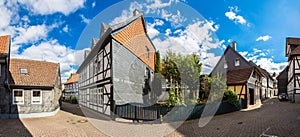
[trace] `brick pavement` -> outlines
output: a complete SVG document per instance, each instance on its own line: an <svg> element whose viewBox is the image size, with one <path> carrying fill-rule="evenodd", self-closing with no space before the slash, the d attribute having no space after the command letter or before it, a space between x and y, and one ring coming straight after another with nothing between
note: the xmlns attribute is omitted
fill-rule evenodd
<svg viewBox="0 0 300 137"><path fill-rule="evenodd" d="M201 128L198 125L198 119L184 122L175 132L174 123L153 124L117 122L106 120L100 120L101 123L91 124L90 118L85 118L80 109L76 105L64 104L62 110L55 116L42 118L20 119L0 119L0 136L106 136L104 130L98 130L94 126L98 127L107 125L108 129L110 124L113 125L114 133L109 135L120 136L163 136L167 133L169 137L186 136L203 136L207 137L220 136L234 136L251 137L263 135L265 136L269 135L280 136L300 136L300 132L299 128L300 122L300 104L285 102L280 102L276 99L272 99L263 103L262 108L245 112L240 111L216 116L205 126Z"/></svg>
<svg viewBox="0 0 300 137"><path fill-rule="evenodd" d="M191 136L220 137L228 137L232 136L249 137L255 137L271 135L276 136L282 137L286 136L293 137L300 137L300 132L299 128L300 124L300 104L295 103L283 102L279 102L278 99L271 99L263 103L260 109L244 112L240 111L216 116L204 127L198 127L198 120L187 121L174 132L168 136L176 136L177 134L181 134L185 136Z"/></svg>

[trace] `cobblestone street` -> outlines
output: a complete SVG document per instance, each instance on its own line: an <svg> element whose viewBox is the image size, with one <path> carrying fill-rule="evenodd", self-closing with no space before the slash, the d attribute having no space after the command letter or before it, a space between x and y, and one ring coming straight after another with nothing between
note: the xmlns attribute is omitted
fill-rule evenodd
<svg viewBox="0 0 300 137"><path fill-rule="evenodd" d="M265 101L260 109L244 112L240 111L216 116L205 126L201 128L198 125L199 119L187 121L176 130L167 136L210 136L249 136L253 137L273 135L274 136L299 136L300 132L299 128L300 122L300 104L285 102L280 102L276 99L270 99L272 100ZM106 136L104 133L98 130L84 116L80 109L75 105L68 104L64 103L61 111L59 111L57 115L52 117L24 119L0 119L0 136ZM161 125L168 125L168 123L158 124L143 124L121 123L118 124L128 125L128 128L137 127L157 128L164 127ZM154 133L153 134L144 136L159 136ZM130 133L122 136L129 136L132 134ZM136 136L133 133L132 136Z"/></svg>
<svg viewBox="0 0 300 137"><path fill-rule="evenodd" d="M179 133L186 136L223 136L227 137L228 136L255 137L272 135L275 136L284 137L282 136L296 137L300 136L300 132L299 128L300 122L300 104L285 102L279 102L278 99L272 99L264 102L261 108L255 110L244 112L235 112L222 115L216 116L203 128L198 127L198 120L187 121L173 133L168 136L175 136Z"/></svg>

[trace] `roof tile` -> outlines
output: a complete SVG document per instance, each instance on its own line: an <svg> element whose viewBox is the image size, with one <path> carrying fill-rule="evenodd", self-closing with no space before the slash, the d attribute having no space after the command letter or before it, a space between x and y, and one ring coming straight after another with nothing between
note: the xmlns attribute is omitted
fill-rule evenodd
<svg viewBox="0 0 300 137"><path fill-rule="evenodd" d="M76 82L80 81L79 80L79 74L74 74L71 76L72 77L68 79L67 82L63 83L65 84L68 84Z"/></svg>
<svg viewBox="0 0 300 137"><path fill-rule="evenodd" d="M9 71L10 69L11 77L10 84L15 85L35 86L53 86L56 78L59 67L59 64L49 62L32 60L18 59L10 59L10 66ZM21 74L21 68L27 69L28 74Z"/></svg>
<svg viewBox="0 0 300 137"><path fill-rule="evenodd" d="M245 84L249 78L252 72L253 68L251 67L249 68L245 68L233 70L229 70L227 73L227 84Z"/></svg>
<svg viewBox="0 0 300 137"><path fill-rule="evenodd" d="M10 36L8 35L4 36L0 36L0 54L8 54L9 44L10 40Z"/></svg>

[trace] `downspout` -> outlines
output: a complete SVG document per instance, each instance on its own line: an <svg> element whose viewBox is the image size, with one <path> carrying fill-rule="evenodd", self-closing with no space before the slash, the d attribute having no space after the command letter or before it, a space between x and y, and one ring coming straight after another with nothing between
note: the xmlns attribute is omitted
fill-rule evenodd
<svg viewBox="0 0 300 137"><path fill-rule="evenodd" d="M8 102L9 106L9 119L10 117L11 112L12 100L12 96L11 92L12 92L9 82L8 78L9 70L9 61L8 57L6 58L7 62L7 67L5 75L5 86L6 84L9 90L8 93L9 91L9 104Z"/></svg>

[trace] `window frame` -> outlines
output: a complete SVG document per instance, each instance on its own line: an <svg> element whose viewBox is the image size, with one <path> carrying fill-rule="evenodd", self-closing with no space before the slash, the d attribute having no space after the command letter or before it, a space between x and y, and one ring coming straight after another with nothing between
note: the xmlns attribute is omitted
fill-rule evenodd
<svg viewBox="0 0 300 137"><path fill-rule="evenodd" d="M240 66L240 58L236 58L234 61L234 63L236 67L239 66Z"/></svg>
<svg viewBox="0 0 300 137"><path fill-rule="evenodd" d="M150 50L146 45L146 58L149 59L150 59Z"/></svg>
<svg viewBox="0 0 300 137"><path fill-rule="evenodd" d="M42 90L38 89L35 89L31 90L31 104L42 104ZM33 92L35 91L39 91L40 93L40 102L36 103L37 102L33 102Z"/></svg>
<svg viewBox="0 0 300 137"><path fill-rule="evenodd" d="M20 68L20 74L28 74L28 69L26 68Z"/></svg>
<svg viewBox="0 0 300 137"><path fill-rule="evenodd" d="M24 95L24 90L22 89L13 89L13 93L12 97L13 95L12 103L15 104L20 105L24 105L25 101L24 98L25 100ZM15 100L15 91L22 91L22 103L16 103Z"/></svg>
<svg viewBox="0 0 300 137"><path fill-rule="evenodd" d="M226 60L224 63L224 67L223 65L224 69L226 69L228 68L228 64Z"/></svg>

